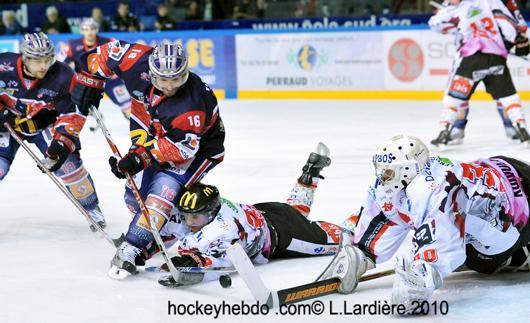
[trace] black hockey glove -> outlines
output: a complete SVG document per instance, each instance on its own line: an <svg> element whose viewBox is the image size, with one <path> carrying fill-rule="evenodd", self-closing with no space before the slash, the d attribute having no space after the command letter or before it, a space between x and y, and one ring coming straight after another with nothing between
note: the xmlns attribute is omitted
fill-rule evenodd
<svg viewBox="0 0 530 323"><path fill-rule="evenodd" d="M114 157L109 157L109 163L111 167L111 170L117 178L125 178L125 173L129 173L131 176L136 174L141 171L153 164L153 159L150 153L142 146L130 150L128 154L126 155L119 161Z"/></svg>
<svg viewBox="0 0 530 323"><path fill-rule="evenodd" d="M71 153L73 153L76 149L74 140L68 136L59 132L56 132L52 141L49 146L47 150L47 154L55 163L48 169L53 172L59 169L63 164Z"/></svg>
<svg viewBox="0 0 530 323"><path fill-rule="evenodd" d="M4 123L11 123L11 122L14 118L16 115L10 110L6 107L2 107L2 105L0 102L0 130L5 130L4 125Z"/></svg>
<svg viewBox="0 0 530 323"><path fill-rule="evenodd" d="M515 55L518 56L527 56L530 52L530 43L528 39L525 35L521 34L520 34L516 37L515 42Z"/></svg>
<svg viewBox="0 0 530 323"><path fill-rule="evenodd" d="M105 81L84 72L81 72L76 75L76 79L71 94L71 100L78 108L83 115L88 115L89 110L91 106L99 107L100 101L103 95Z"/></svg>

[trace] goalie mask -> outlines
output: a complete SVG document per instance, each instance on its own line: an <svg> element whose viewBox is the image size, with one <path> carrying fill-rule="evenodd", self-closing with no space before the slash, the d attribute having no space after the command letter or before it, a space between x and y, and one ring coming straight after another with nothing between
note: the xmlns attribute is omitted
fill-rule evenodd
<svg viewBox="0 0 530 323"><path fill-rule="evenodd" d="M183 215L188 226L190 226L196 232L213 220L217 214L221 206L221 201L219 191L215 186L199 183L195 183L183 193L177 206L179 212Z"/></svg>
<svg viewBox="0 0 530 323"><path fill-rule="evenodd" d="M376 153L373 157L373 162L377 178L384 187L386 193L391 194L396 193L407 186L422 170L426 163L429 157L429 151L425 144L419 139L413 136L401 135L397 135L379 147Z"/></svg>
<svg viewBox="0 0 530 323"><path fill-rule="evenodd" d="M55 48L53 42L50 41L46 34L41 32L39 33L29 33L24 35L24 39L21 43L21 49L22 57L25 69L28 74L39 79L43 78L49 69L55 62Z"/></svg>
<svg viewBox="0 0 530 323"><path fill-rule="evenodd" d="M171 96L175 94L178 89L185 84L189 76L188 61L185 51L180 44L168 42L164 42L157 45L149 56L149 72L152 84L167 96Z"/></svg>

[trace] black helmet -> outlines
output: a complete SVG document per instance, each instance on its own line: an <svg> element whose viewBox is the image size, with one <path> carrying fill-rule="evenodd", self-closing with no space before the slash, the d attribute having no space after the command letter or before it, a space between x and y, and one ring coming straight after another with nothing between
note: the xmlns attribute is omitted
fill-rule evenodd
<svg viewBox="0 0 530 323"><path fill-rule="evenodd" d="M201 227L212 221L219 210L221 204L219 191L215 186L203 184L199 182L194 184L183 193L178 203L177 207L180 213L183 214L188 225L192 227Z"/></svg>

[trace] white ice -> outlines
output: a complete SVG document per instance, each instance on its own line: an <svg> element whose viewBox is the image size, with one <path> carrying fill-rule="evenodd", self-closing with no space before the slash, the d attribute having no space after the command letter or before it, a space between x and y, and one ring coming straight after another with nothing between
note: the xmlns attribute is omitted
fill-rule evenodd
<svg viewBox="0 0 530 323"><path fill-rule="evenodd" d="M216 282L180 289L168 289L157 284L157 274L141 274L123 281L115 281L108 278L107 273L114 250L105 240L98 239L90 232L84 219L48 178L37 169L31 160L21 148L9 174L0 187L0 258L0 322L169 322L214 321L218 322L281 321L292 322L394 320L395 317L360 317L336 315L279 316L273 312L268 316L226 316L215 319L211 317L168 315L167 303L211 303L251 301L251 295L241 280L234 275L232 288L224 289ZM227 100L219 103L227 131L225 160L206 177L206 182L217 185L224 196L232 200L249 203L285 200L309 153L320 140L331 148L332 165L322 173L327 177L319 186L310 218L338 222L356 210L373 175L371 155L381 141L401 132L415 135L427 142L437 134L437 124L440 102L377 101L242 101ZM444 288L436 292L434 300L449 302L448 316L430 315L428 321L514 322L527 321L530 313L530 274L523 273L488 276L468 272L454 275L447 279ZM530 151L506 139L493 102L472 102L469 124L464 144L444 152L445 156L460 160L504 154L530 161ZM130 217L122 199L124 182L115 178L110 172L107 162L110 152L101 133L84 130L82 155L86 168L92 173L111 236L117 236L128 228ZM311 282L330 261L330 257L275 261L257 268L265 283L273 290ZM341 310L345 300L350 308L354 304L390 301L392 276L360 284L353 295L330 295L322 298L329 312L329 301L333 302L335 310ZM118 110L106 101L101 110L110 129L123 152L128 148L128 126ZM392 268L392 261L377 267L374 271ZM399 250L400 255L408 250L408 243ZM152 263L159 264L162 260L156 257Z"/></svg>

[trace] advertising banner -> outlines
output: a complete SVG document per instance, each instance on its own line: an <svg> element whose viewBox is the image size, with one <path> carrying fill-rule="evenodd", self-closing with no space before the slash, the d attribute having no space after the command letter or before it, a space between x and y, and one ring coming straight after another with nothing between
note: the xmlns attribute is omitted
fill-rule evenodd
<svg viewBox="0 0 530 323"><path fill-rule="evenodd" d="M276 90L307 91L346 91L354 89L382 89L384 85L382 34L375 32L338 32L326 33L297 33L249 34L236 36L237 69L238 73L237 83L240 95L250 91L272 91Z"/></svg>

